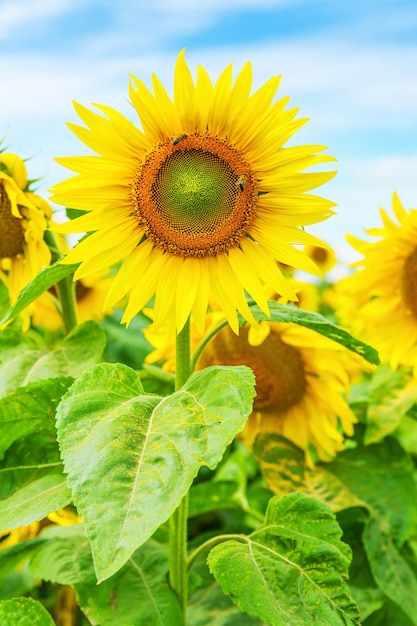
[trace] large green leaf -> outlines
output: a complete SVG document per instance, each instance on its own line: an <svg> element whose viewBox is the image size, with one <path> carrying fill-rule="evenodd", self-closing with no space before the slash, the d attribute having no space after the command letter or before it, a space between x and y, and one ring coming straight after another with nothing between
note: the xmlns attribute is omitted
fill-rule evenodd
<svg viewBox="0 0 417 626"><path fill-rule="evenodd" d="M62 468L59 467L54 470L44 474L39 477L34 476L31 482L23 486L13 494L7 498L1 501L0 524L0 528L14 528L27 525L34 521L41 520L50 513L66 506L71 502L71 495L65 477L62 472Z"/></svg>
<svg viewBox="0 0 417 626"><path fill-rule="evenodd" d="M328 471L337 476L346 488L361 500L367 504L373 518L378 519L389 531L393 540L401 545L408 536L410 525L416 511L416 492L413 463L410 457L392 437L387 437L382 442L342 452L327 466Z"/></svg>
<svg viewBox="0 0 417 626"><path fill-rule="evenodd" d="M99 325L92 321L88 321L78 326L69 334L65 338L57 348L51 351L37 345L28 337L8 328L0 334L0 397L9 394L17 388L26 385L31 382L53 378L70 376L74 378L91 365L101 360L105 344L105 335Z"/></svg>
<svg viewBox="0 0 417 626"><path fill-rule="evenodd" d="M63 399L57 410L58 437L69 483L78 509L83 517L91 544L98 578L104 580L119 570L133 552L149 538L173 513L188 490L201 465L213 467L219 462L226 447L242 428L251 410L254 391L254 376L247 367L230 368L220 367L209 368L193 375L181 390L165 398L144 394L138 375L125 365L103 363L88 370L77 380Z"/></svg>
<svg viewBox="0 0 417 626"><path fill-rule="evenodd" d="M151 540L145 544L130 557L122 569L110 578L98 585L95 578L93 561L89 541L81 534L63 532L61 538L55 537L45 541L31 559L30 568L36 577L61 584L71 584L76 590L80 606L92 623L102 626L110 626L126 624L130 626L184 626L178 602L168 583L167 575L168 569L168 554L166 548Z"/></svg>
<svg viewBox="0 0 417 626"><path fill-rule="evenodd" d="M0 333L0 397L6 395L24 383L26 374L40 358L44 356L47 352L46 348L38 346L27 334L23 334L11 329L6 329Z"/></svg>
<svg viewBox="0 0 417 626"><path fill-rule="evenodd" d="M284 495L295 491L304 492L325 502L334 512L354 506L362 506L366 508L367 504L353 493L340 479L337 475L329 471L327 464L318 465L312 469L305 464L305 456L303 451L296 447L293 443L278 435L266 433L259 435L256 439L254 447L254 453L260 467L262 474L271 490L278 495Z"/></svg>
<svg viewBox="0 0 417 626"><path fill-rule="evenodd" d="M60 376L71 376L75 378L91 365L96 363L101 360L105 345L105 337L104 332L96 322L92 321L88 321L76 327L70 332L56 349L46 354L36 362L26 374L25 383L38 380Z"/></svg>
<svg viewBox="0 0 417 626"><path fill-rule="evenodd" d="M275 302L269 302L270 317L266 316L264 312L256 306L252 306L251 310L256 320L261 321L287 322L292 322L311 329L323 335L344 346L348 349L358 354L374 365L379 363L379 357L377 351L372 347L356 339L346 331L333 324L325 317L320 314L301 310L292 305L285 305Z"/></svg>
<svg viewBox="0 0 417 626"><path fill-rule="evenodd" d="M51 617L42 604L30 598L21 597L3 601L0 601L0 622L2 626L55 626L54 622Z"/></svg>
<svg viewBox="0 0 417 626"><path fill-rule="evenodd" d="M17 300L14 304L0 321L0 327L5 323L19 315L27 306L36 300L39 296L65 277L68 276L77 269L78 264L61 264L57 263L40 271L38 275L29 283L22 290Z"/></svg>
<svg viewBox="0 0 417 626"><path fill-rule="evenodd" d="M242 536L241 540L229 540L216 546L210 553L208 559L210 569L224 590L240 608L252 616L265 621L272 626L306 626L330 624L334 626L352 626L359 623L359 611L350 594L346 581L350 557L350 549L340 541L341 530L329 508L322 502L300 493L294 493L286 496L273 498L268 508L264 526L247 537Z"/></svg>
<svg viewBox="0 0 417 626"><path fill-rule="evenodd" d="M210 573L207 564L202 558L194 564L192 572L199 584L197 588L191 591L187 608L187 623L190 626L267 626L265 622L262 622L244 613L233 603L229 597L224 594L220 586Z"/></svg>
<svg viewBox="0 0 417 626"><path fill-rule="evenodd" d="M370 519L365 527L363 538L365 547L373 575L379 587L410 619L413 624L417 624L417 581L416 576L395 545L389 533L374 519Z"/></svg>
<svg viewBox="0 0 417 626"><path fill-rule="evenodd" d="M71 496L63 470L55 434L47 428L35 432L19 439L9 447L0 464L0 529L13 528L19 527L41 519L51 512L66 506L71 500Z"/></svg>
<svg viewBox="0 0 417 626"><path fill-rule="evenodd" d="M18 388L12 393L0 399L0 429L2 434L0 440L0 460L3 456L5 451L18 439L42 428L48 429L52 434L55 430L55 424L54 417L57 404L73 382L73 378L56 378L39 382L30 383L26 386Z"/></svg>

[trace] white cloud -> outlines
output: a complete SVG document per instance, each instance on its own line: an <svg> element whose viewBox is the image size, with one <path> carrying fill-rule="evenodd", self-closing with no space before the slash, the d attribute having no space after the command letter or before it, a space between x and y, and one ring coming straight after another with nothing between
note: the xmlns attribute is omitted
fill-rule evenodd
<svg viewBox="0 0 417 626"><path fill-rule="evenodd" d="M0 4L0 38L10 38L18 36L21 28L35 23L40 21L44 21L71 10L74 8L74 2L67 0L8 0Z"/></svg>
<svg viewBox="0 0 417 626"><path fill-rule="evenodd" d="M255 89L276 73L283 75L280 93L291 96L290 106L300 106L300 115L310 117L311 121L297 136L296 141L322 143L330 146L330 152L339 157L339 175L323 189L323 194L339 203L338 215L312 229L340 250L348 261L353 253L344 241L345 231L362 236L363 230L379 224L379 206L390 208L392 193L396 189L407 207L417 206L417 48L416 43L369 41L364 37L354 38L342 27L329 33L316 27L313 34L237 44L214 46L204 40L187 50L187 58L193 73L198 63L203 64L213 77L218 76L227 63L233 62L236 73L248 59L253 63ZM86 153L84 147L65 126L65 121L77 121L71 104L74 99L88 106L93 101L116 107L132 119L137 118L127 100L128 73L132 73L149 83L153 71L171 91L176 53L170 53L171 38L192 29L197 33L201 27L228 10L236 10L229 28L238 28L242 12L249 7L276 7L287 3L271 0L216 0L204 6L194 0L156 0L144 8L139 22L139 9L130 2L118 4L114 26L110 33L102 31L83 36L68 54L63 46L61 55L37 52L0 54L2 96L0 100L0 137L7 133L5 144L23 156L35 155L29 165L32 178L46 173L43 190L66 176L66 172L51 161L54 156ZM0 32L16 33L21 19L28 25L35 19L50 20L76 7L78 0L25 0L6 2L0 2ZM358 24L358 33L372 27L376 33L388 28L377 11L371 26L367 17ZM408 20L398 18L395 24L396 33L413 23L411 14ZM408 140L403 152L399 141L393 146L396 134ZM96 7L115 7L114 3L96 0ZM416 146L411 157L405 154L411 151L413 138Z"/></svg>

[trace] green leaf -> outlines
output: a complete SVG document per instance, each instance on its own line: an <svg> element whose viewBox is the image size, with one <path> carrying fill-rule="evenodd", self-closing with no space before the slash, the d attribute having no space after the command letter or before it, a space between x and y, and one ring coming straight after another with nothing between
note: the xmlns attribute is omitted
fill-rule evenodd
<svg viewBox="0 0 417 626"><path fill-rule="evenodd" d="M364 626L415 626L416 622L410 620L397 604L387 601L383 605L380 609L370 615L364 623Z"/></svg>
<svg viewBox="0 0 417 626"><path fill-rule="evenodd" d="M330 624L334 626L351 626L360 622L358 609L351 596L346 583L347 573L350 560L350 549L340 541L341 530L329 508L323 503L303 494L294 493L285 496L272 498L266 514L265 525L247 537L242 536L241 541L229 540L211 549L208 559L210 569L224 590L240 608L252 616L263 620L272 626L306 626Z"/></svg>
<svg viewBox="0 0 417 626"><path fill-rule="evenodd" d="M173 513L188 490L201 465L215 466L220 460L225 448L242 428L251 411L254 392L254 377L249 367L214 367L194 374L181 390L163 399L145 394L136 373L124 365L103 363L88 370L77 380L63 399L57 410L58 437L70 486L78 509L83 518L91 544L98 578L104 580L116 572L136 549L146 541Z"/></svg>
<svg viewBox="0 0 417 626"><path fill-rule="evenodd" d="M370 519L365 528L363 540L373 575L379 587L386 595L393 602L408 616L413 624L417 624L417 581L413 571L400 554L387 530L383 529L377 520Z"/></svg>
<svg viewBox="0 0 417 626"><path fill-rule="evenodd" d="M28 382L61 376L70 376L76 378L91 365L96 363L101 360L105 345L105 337L104 332L96 322L92 321L87 321L73 329L56 349L46 354L35 363L26 375L25 382Z"/></svg>
<svg viewBox="0 0 417 626"><path fill-rule="evenodd" d="M187 610L187 624L193 626L266 626L265 622L261 622L240 611L238 607L232 603L231 599L224 594L220 586L210 573L206 564L203 559L193 567L194 575L196 567L199 569L197 575L200 583L197 589L192 592L189 598Z"/></svg>
<svg viewBox="0 0 417 626"><path fill-rule="evenodd" d="M389 531L394 541L401 545L408 536L410 525L416 510L416 489L414 479L414 467L411 459L394 438L388 436L383 442L342 452L332 462L327 465L327 469L338 477L341 482L354 494L361 500L365 502L374 518L378 518Z"/></svg>
<svg viewBox="0 0 417 626"><path fill-rule="evenodd" d="M106 332L107 342L104 361L109 362L118 362L123 363L134 369L140 369L143 365L145 357L153 350L153 346L146 340L143 333L143 329L149 325L150 321L143 313L137 314L132 320L128 328L120 322L124 311L116 309L112 316L106 316L102 322L102 326Z"/></svg>
<svg viewBox="0 0 417 626"><path fill-rule="evenodd" d="M28 575L25 565L30 557L36 549L44 540L38 537L27 541L22 541L5 549L0 549L0 600L10 598L18 593L10 593L15 586L27 584L29 589L34 587L36 582L30 574ZM17 579L16 573L22 574L21 580ZM27 588L22 592L27 592Z"/></svg>
<svg viewBox="0 0 417 626"><path fill-rule="evenodd" d="M222 458L227 447L242 429L248 417L252 411L253 399L255 395L255 380L252 370L246 366L230 367L213 366L193 374L183 387L181 393L191 394L200 406L207 426L207 449L201 464L207 465L210 469L214 469Z"/></svg>
<svg viewBox="0 0 417 626"><path fill-rule="evenodd" d="M412 454L417 455L417 420L409 416L403 416L400 421L398 426L393 434L398 440L402 446L408 453Z"/></svg>
<svg viewBox="0 0 417 626"><path fill-rule="evenodd" d="M344 346L351 351L356 353L364 358L370 363L375 364L379 364L379 357L377 351L372 347L356 339L346 331L333 324L325 317L317 313L304 311L290 305L283 305L278 302L269 301L270 317L266 316L264 312L256 306L252 306L251 310L256 320L261 321L287 322L292 322L311 329Z"/></svg>
<svg viewBox="0 0 417 626"><path fill-rule="evenodd" d="M39 579L63 585L69 585L74 586L78 583L89 581L96 585L93 561L89 542L84 532L83 525L79 524L73 526L60 528L59 536L43 536L43 542L34 552L30 560L30 569L35 577Z"/></svg>
<svg viewBox="0 0 417 626"><path fill-rule="evenodd" d="M408 372L400 369L394 373L386 364L376 370L371 380L369 405L367 410L366 431L364 440L366 444L374 443L381 440L389 434L393 432L400 423L401 419L411 408L417 400L417 388L414 382L410 380L410 376Z"/></svg>
<svg viewBox="0 0 417 626"><path fill-rule="evenodd" d="M188 517L192 517L212 512L216 512L220 509L231 508L235 508L239 505L233 498L237 492L237 484L231 481L217 481L213 480L193 485L189 493L189 498Z"/></svg>
<svg viewBox="0 0 417 626"><path fill-rule="evenodd" d="M306 493L323 501L335 512L349 507L358 506L367 507L366 503L359 498L333 473L329 471L327 464L317 465L313 469L306 466L304 452L298 448L291 442L278 435L266 433L258 436L255 441L254 452L264 478L271 490L278 495L283 495L296 491Z"/></svg>
<svg viewBox="0 0 417 626"><path fill-rule="evenodd" d="M44 428L19 439L9 448L0 464L0 528L16 528L41 519L51 512L64 507L71 501L71 495L64 475L55 433L48 428Z"/></svg>
<svg viewBox="0 0 417 626"><path fill-rule="evenodd" d="M35 278L23 288L17 300L4 317L0 321L0 327L4 324L18 315L29 305L36 300L39 296L61 280L76 270L79 264L63 264L57 263L41 270Z"/></svg>
<svg viewBox="0 0 417 626"><path fill-rule="evenodd" d="M54 419L56 407L64 394L73 382L73 378L55 378L41 382L29 383L26 387L18 388L12 393L0 399L0 427L2 434L0 441L0 460L3 456L5 451L18 439L42 428L47 428L51 433L55 433L55 423Z"/></svg>
<svg viewBox="0 0 417 626"><path fill-rule="evenodd" d="M105 335L99 325L92 321L88 321L76 327L62 342L55 350L48 351L44 348L40 348L28 338L8 328L0 334L0 396L6 395L17 388L22 387L31 382L53 378L70 376L74 378L91 365L100 361L105 345Z"/></svg>
<svg viewBox="0 0 417 626"><path fill-rule="evenodd" d="M2 626L34 626L55 626L54 622L51 617L42 604L30 598L19 597L0 602L0 622Z"/></svg>
<svg viewBox="0 0 417 626"><path fill-rule="evenodd" d="M0 332L0 397L6 395L24 383L26 374L32 367L35 362L47 353L46 348L39 348L29 336L10 329Z"/></svg>
<svg viewBox="0 0 417 626"><path fill-rule="evenodd" d="M71 495L65 477L62 472L62 468L59 467L37 478L35 471L33 479L29 484L24 485L9 497L1 500L0 525L1 528L14 528L27 525L34 521L41 520L50 513L66 506L71 502Z"/></svg>
<svg viewBox="0 0 417 626"><path fill-rule="evenodd" d="M177 598L168 583L168 556L166 548L150 540L131 556L125 566L118 573L99 585L93 583L76 585L80 606L89 619L100 626L112 626L116 624L135 626L184 626L181 610Z"/></svg>
<svg viewBox="0 0 417 626"><path fill-rule="evenodd" d="M112 626L116 624L134 626L184 626L178 602L167 581L168 563L167 549L154 541L149 541L131 556L123 568L109 579L98 585L95 578L93 560L88 540L81 535L68 534L67 537L53 538L43 543L31 560L30 569L36 577L65 585L70 584L76 589L80 606L92 623L102 626Z"/></svg>

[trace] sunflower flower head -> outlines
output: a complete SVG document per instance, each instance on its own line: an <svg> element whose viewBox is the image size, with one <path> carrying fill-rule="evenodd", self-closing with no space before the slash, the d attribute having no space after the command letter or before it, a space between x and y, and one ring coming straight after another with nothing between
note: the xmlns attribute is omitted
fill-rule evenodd
<svg viewBox="0 0 417 626"><path fill-rule="evenodd" d="M0 151L0 277L8 288L11 305L15 302L22 288L33 279L39 271L50 263L51 255L49 249L44 241L44 233L47 227L47 222L51 216L51 209L47 202L36 194L30 191L26 167L24 162L17 155Z"/></svg>
<svg viewBox="0 0 417 626"><path fill-rule="evenodd" d="M298 299L279 267L278 263L320 274L316 265L299 247L322 244L303 228L330 217L333 203L309 192L330 179L335 172L303 172L307 168L335 159L322 153L324 146L313 145L285 148L285 144L307 120L296 119L297 109L286 109L288 98L275 99L280 77L274 77L252 94L252 66L247 62L233 83L232 66L227 66L214 85L201 65L194 81L181 51L176 65L172 100L156 76L152 77L153 92L133 76L129 91L131 102L140 120L140 128L112 108L97 104L98 114L76 103L76 110L85 126L69 124L75 134L95 152L94 156L59 158L59 163L76 172L74 177L57 184L53 190L53 201L85 211L84 215L56 228L61 232L93 232L68 254L64 262L81 263L75 275L76 280L121 261L107 297L107 305L112 306L129 296L122 321L127 323L154 298L154 322L157 328L168 322L172 333L180 332L190 314L202 331L210 297L215 299L234 331L238 332L238 311L251 323L255 323L246 299L248 295L269 315L264 285L268 285L289 301Z"/></svg>
<svg viewBox="0 0 417 626"><path fill-rule="evenodd" d="M339 297L336 311L342 323L360 338L374 346L378 351L382 362L388 362L393 370L401 365L413 367L417 367L417 210L406 211L397 194L393 194L393 211L397 221L391 219L385 211L381 208L382 227L366 230L367 234L376 238L376 241L363 241L351 236L346 237L350 243L363 257L353 265L355 271L352 275L343 279L338 288Z"/></svg>
<svg viewBox="0 0 417 626"><path fill-rule="evenodd" d="M212 365L232 365L245 364L253 369L256 380L256 394L252 413L241 435L244 442L251 448L259 433L274 433L285 437L304 451L307 464L311 466L315 460L330 461L339 450L344 450L344 435L351 436L357 419L349 406L346 398L352 385L366 366L361 358L328 339L307 328L293 324L264 322L269 326L269 331L258 341L251 340L252 329L246 325L237 336L226 326L208 344L198 360L197 367L202 368Z"/></svg>

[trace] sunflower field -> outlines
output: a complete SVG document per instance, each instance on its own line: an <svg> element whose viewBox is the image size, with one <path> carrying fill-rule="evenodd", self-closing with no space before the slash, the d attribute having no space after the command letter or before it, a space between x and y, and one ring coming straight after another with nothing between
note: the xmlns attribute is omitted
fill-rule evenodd
<svg viewBox="0 0 417 626"><path fill-rule="evenodd" d="M200 65L194 78L181 51L176 62L172 98L154 74L150 91L140 79L131 76L129 95L135 123L107 105L74 106L82 123L68 126L92 155L57 157L69 177L54 185L47 199L38 194L24 159L0 145L0 626L409 626L417 626L417 210L406 209L394 192L390 211L381 210L381 224L371 225L363 241L347 235L360 260L342 268L332 247L308 231L310 226L332 218L335 204L315 192L335 175L335 160L323 145L285 145L306 122L280 93L277 75L253 92L250 62L235 77L229 65L214 82Z"/></svg>

